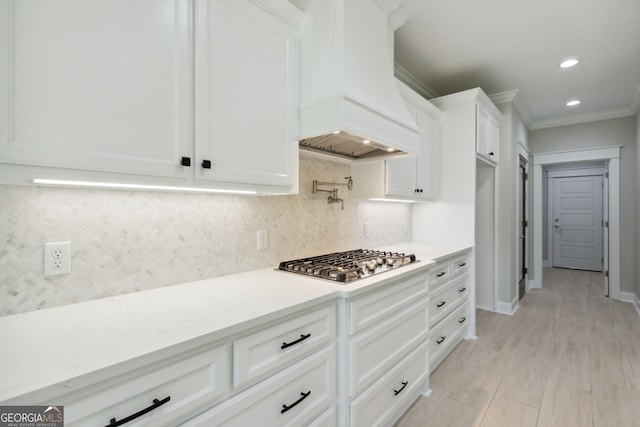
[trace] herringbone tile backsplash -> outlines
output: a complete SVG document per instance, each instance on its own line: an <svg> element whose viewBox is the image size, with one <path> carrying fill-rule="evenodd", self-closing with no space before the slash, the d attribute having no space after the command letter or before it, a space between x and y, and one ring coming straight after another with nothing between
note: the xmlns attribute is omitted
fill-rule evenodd
<svg viewBox="0 0 640 427"><path fill-rule="evenodd" d="M300 193L293 196L234 196L203 194L29 187L0 185L0 316L13 314L245 271L277 265L279 261L358 247L373 247L411 240L411 206L403 204L352 201L346 188L340 187L340 196L346 200L343 212L339 204L327 205L326 194L311 194L312 180L343 182L351 169L345 164L301 156L300 161ZM43 277L43 242L71 241L72 271L69 275ZM256 249L258 229L268 229L270 247L262 252ZM364 238L364 222L370 222L370 236Z"/></svg>

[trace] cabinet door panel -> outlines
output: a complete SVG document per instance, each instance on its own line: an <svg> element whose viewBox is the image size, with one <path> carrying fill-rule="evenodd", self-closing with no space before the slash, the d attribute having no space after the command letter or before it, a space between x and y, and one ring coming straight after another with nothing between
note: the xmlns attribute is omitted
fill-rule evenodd
<svg viewBox="0 0 640 427"><path fill-rule="evenodd" d="M189 155L192 139L189 121L192 94L188 48L188 2L183 0L96 0L89 2L78 0L3 0L0 9L0 21L7 30L0 39L1 85L8 97L3 97L0 113L0 162L175 177L186 177L189 171L179 165L180 155Z"/></svg>
<svg viewBox="0 0 640 427"><path fill-rule="evenodd" d="M295 100L296 94L295 69L297 61L295 31L253 3L245 0L204 0L197 3L196 46L196 139L197 158L212 161L211 169L198 169L198 178L222 181L271 185L292 185L292 158L296 151Z"/></svg>
<svg viewBox="0 0 640 427"><path fill-rule="evenodd" d="M440 163L439 154L439 119L431 116L419 110L417 122L421 132L421 138L420 153L416 160L416 187L421 190L415 195L421 199L437 199L439 196L439 167Z"/></svg>
<svg viewBox="0 0 640 427"><path fill-rule="evenodd" d="M387 168L386 171L386 194L390 196L408 197L412 198L416 197L416 157L408 157L406 158L392 159L386 161Z"/></svg>

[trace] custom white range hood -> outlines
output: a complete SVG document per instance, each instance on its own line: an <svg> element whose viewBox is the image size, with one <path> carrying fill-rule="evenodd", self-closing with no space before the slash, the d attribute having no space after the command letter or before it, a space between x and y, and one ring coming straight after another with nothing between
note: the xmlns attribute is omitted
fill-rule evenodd
<svg viewBox="0 0 640 427"><path fill-rule="evenodd" d="M399 93L393 73L393 32L409 18L408 6L404 0L292 0L306 12L301 38L300 141L300 148L322 151L351 158L358 158L406 152L415 153L418 149L420 133Z"/></svg>

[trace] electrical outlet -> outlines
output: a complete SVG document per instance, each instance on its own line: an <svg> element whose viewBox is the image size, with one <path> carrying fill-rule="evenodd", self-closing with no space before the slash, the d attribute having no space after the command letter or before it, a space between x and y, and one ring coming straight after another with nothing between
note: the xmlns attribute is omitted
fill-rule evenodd
<svg viewBox="0 0 640 427"><path fill-rule="evenodd" d="M257 250L266 250L268 247L268 234L267 230L258 230L257 235Z"/></svg>
<svg viewBox="0 0 640 427"><path fill-rule="evenodd" d="M71 242L48 242L44 244L44 273L45 277L55 275L67 274L71 272Z"/></svg>

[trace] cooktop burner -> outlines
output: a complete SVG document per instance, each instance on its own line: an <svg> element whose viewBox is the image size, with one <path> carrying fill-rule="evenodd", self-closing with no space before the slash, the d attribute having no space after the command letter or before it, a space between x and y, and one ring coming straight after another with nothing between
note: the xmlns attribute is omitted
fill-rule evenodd
<svg viewBox="0 0 640 427"><path fill-rule="evenodd" d="M407 255L399 252L390 252L362 249L358 249L289 261L282 262L278 265L280 270L286 271L343 283L347 283L352 281L395 269L418 261L414 254Z"/></svg>

